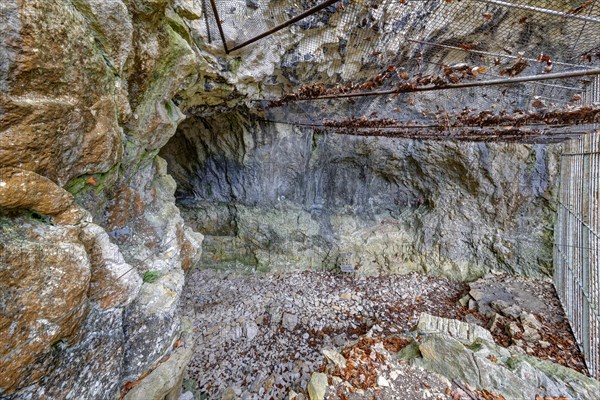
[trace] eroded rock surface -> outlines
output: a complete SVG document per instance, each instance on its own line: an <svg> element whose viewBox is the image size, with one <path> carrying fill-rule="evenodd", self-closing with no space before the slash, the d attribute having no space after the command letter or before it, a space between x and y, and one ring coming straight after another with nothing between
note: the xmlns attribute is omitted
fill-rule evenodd
<svg viewBox="0 0 600 400"><path fill-rule="evenodd" d="M449 325L465 325L462 330L473 330L467 323L422 315L423 323L428 329L420 330L421 322L417 328L417 333L421 338L418 343L419 356L406 356L416 365L446 377L451 380L459 380L474 388L505 396L511 399L528 399L547 396L556 397L562 396L586 399L597 399L600 395L600 385L598 381L556 364L529 356L511 352L489 340L489 331L479 337L473 336L466 338L450 332ZM439 330L431 329L435 325ZM435 323L430 322L437 319Z"/></svg>
<svg viewBox="0 0 600 400"><path fill-rule="evenodd" d="M202 237L185 227L173 200L174 182L166 173L164 162L156 158L157 151L172 135L184 116L172 100L198 65L199 54L194 52L172 1L11 1L3 2L0 12L0 236L1 310L0 397L14 399L117 398L159 363L160 358L170 353L181 329L177 309L186 270L196 261ZM173 383L155 396L176 395L183 367L173 372ZM156 282L143 281L143 274L151 271ZM149 303L160 298L160 306Z"/></svg>
<svg viewBox="0 0 600 400"><path fill-rule="evenodd" d="M528 275L548 275L551 270L554 184L557 170L556 155L551 148L542 145L429 143L403 140L326 135L282 124L274 125L254 123L237 112L219 117L189 119L181 125L178 133L160 152L168 161L170 172L178 182L177 195L190 225L206 235L204 263L212 266L241 264L250 269L331 268L340 266L342 253L351 253L353 266L363 273L402 273L414 271L446 276L461 280L478 277L491 270Z"/></svg>
<svg viewBox="0 0 600 400"><path fill-rule="evenodd" d="M73 344L77 342L80 329L89 311L87 292L90 284L91 268L84 245L78 240L78 229L74 227L49 226L34 220L23 218L13 222L3 217L0 226L2 263L0 264L2 321L0 325L3 339L0 354L3 374L0 381L3 388L12 389L33 383L51 371L51 354L60 341Z"/></svg>

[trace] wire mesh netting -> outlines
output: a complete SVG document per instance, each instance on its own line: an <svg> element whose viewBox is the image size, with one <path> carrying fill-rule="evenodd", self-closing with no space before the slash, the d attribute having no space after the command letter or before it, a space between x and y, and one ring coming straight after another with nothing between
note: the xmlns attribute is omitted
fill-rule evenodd
<svg viewBox="0 0 600 400"><path fill-rule="evenodd" d="M559 191L557 224L555 231L554 264L555 273L554 280L556 289L572 327L573 332L585 357L590 374L596 378L600 378L600 261L599 257L600 245L600 219L598 213L600 202L600 134L585 136L579 140L573 140L564 144L565 151L561 156L561 186Z"/></svg>
<svg viewBox="0 0 600 400"><path fill-rule="evenodd" d="M311 1L204 0L205 18L210 39L222 43L219 24L228 49L242 47L231 55L242 57L250 46L287 46L280 68L264 84L268 97L254 102L266 120L303 125L337 133L448 140L510 140L541 142L561 140L597 129L600 116L598 101L600 62L600 4L594 0L533 0L433 0L337 1L277 32L271 31L323 2ZM267 38L255 42L251 39L268 33ZM501 81L492 86L489 81Z"/></svg>

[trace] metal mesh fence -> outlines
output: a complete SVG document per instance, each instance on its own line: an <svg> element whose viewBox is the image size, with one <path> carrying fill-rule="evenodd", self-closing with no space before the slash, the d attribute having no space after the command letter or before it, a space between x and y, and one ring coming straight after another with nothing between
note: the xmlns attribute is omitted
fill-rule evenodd
<svg viewBox="0 0 600 400"><path fill-rule="evenodd" d="M252 46L287 49L281 60L282 69L264 82L266 98L256 99L256 108L263 111L262 118L269 121L311 125L326 131L350 134L373 135L382 133L356 126L342 132L327 125L326 121L343 121L353 117L366 117L372 127L380 128L386 125L382 120L393 119L402 130L387 130L386 136L456 140L513 140L543 142L561 140L598 128L599 112L588 118L584 127L577 118L559 123L542 118L549 111L568 112L581 105L595 106L590 102L600 69L600 4L594 0L510 0L407 0L318 2L314 1L203 0L211 5L206 13L207 31L212 39L226 45L231 57L244 57ZM529 113L538 118L529 130L526 123L504 134L503 129L489 137L493 130L463 129L464 124L452 127L440 120L439 115L464 113L477 117L481 112L519 117ZM498 78L507 82L495 86L477 86ZM291 19L308 11L310 15L287 26ZM564 125L581 125L566 135ZM452 90L447 88L466 83L476 85ZM310 10L320 5L327 5L313 14ZM476 119L467 128L480 126ZM563 76L576 71L582 75ZM512 126L509 121L497 125ZM265 35L259 42L252 39Z"/></svg>
<svg viewBox="0 0 600 400"><path fill-rule="evenodd" d="M590 373L596 378L600 377L600 221L598 213L600 205L600 134L585 135L579 140L573 140L565 143L565 151L561 156L561 183L558 210L558 217L555 230L554 265L555 274L554 279L556 289L571 324L572 329L585 357Z"/></svg>

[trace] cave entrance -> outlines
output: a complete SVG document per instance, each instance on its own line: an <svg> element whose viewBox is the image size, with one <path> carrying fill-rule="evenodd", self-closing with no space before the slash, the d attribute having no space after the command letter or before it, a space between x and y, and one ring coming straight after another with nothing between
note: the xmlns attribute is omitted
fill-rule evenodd
<svg viewBox="0 0 600 400"><path fill-rule="evenodd" d="M597 154L597 135L589 135L563 144L457 143L328 135L310 128L264 122L247 113L235 111L222 116L188 119L160 153L168 161L170 174L178 181L177 201L186 222L205 235L204 258L189 277L184 309L195 320L202 339L188 370L188 388L213 398L225 395L274 398L304 391L323 356L323 349L334 349L351 359L354 344L372 338L390 352L408 344L402 333L420 321L422 313L460 320L489 329L497 343L585 372L588 364L562 312L561 304L550 281L523 276L541 277L550 275L554 261L557 282L564 282L560 274L570 273L566 263L557 267L551 251L576 245L553 240L556 196L563 202L576 197L563 197L566 181L575 192L593 196L593 187L583 190L573 183L594 172L589 162L571 164L568 153ZM430 375L418 376L410 368L402 372L442 393L448 388ZM574 287L563 285L560 300L576 298ZM350 263L357 274L342 274L339 267ZM571 300L571 312L588 311ZM559 215L559 229L572 229L562 221L568 214ZM375 390L368 379L353 384ZM573 241L579 236L563 235Z"/></svg>
<svg viewBox="0 0 600 400"><path fill-rule="evenodd" d="M280 55L280 63L244 108L216 114L199 105L162 152L179 187L177 197L185 220L206 235L202 267L191 276L189 306L201 310L206 348L220 350L220 356L200 351L189 370L200 390L213 396L273 398L306 387L323 346L336 346L343 354L326 353L327 364L353 360L349 341L373 338L381 337L383 349L403 348L407 326L421 321L420 312L448 316L490 329L497 343L584 371L598 375L597 252L597 124L600 113L598 57L600 12L592 0L580 3L472 0L431 2L408 1L307 3L278 5L255 2L240 11L223 2L212 1L204 15L206 37L222 45L226 53L267 42L292 17L293 46ZM365 371L362 380L349 383L356 390L389 387ZM253 75L243 68L245 53L226 64L234 73ZM329 375L350 382L347 366L339 365ZM473 398L483 395L454 380L451 392L459 389ZM337 272L351 266L357 276ZM217 372L201 377L206 365ZM553 275L558 295L546 280ZM558 328L562 341L547 332ZM561 313L561 300L572 329ZM441 389L438 382L427 382L428 387ZM332 34L309 34L312 28ZM244 34L230 37L242 25ZM493 364L500 358L488 353ZM208 92L216 86L207 80ZM224 350L233 348L238 358ZM231 385L219 383L227 376Z"/></svg>

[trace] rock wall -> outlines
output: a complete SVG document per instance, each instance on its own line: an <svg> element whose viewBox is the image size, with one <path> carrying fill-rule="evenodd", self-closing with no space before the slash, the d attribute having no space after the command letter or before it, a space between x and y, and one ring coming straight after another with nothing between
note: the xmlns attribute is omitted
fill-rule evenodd
<svg viewBox="0 0 600 400"><path fill-rule="evenodd" d="M180 374L188 356L178 339L182 336L178 306L186 271L198 259L202 236L185 227L173 196L177 181L180 204L187 206L186 217L196 228L208 234L205 263L236 261L257 269L328 267L338 264L340 252L353 252L355 264L366 272L416 270L466 279L495 268L525 274L548 274L555 158L549 148L510 145L454 145L325 136L308 130L256 123L241 105L248 98L278 95L288 84L330 77L328 63L315 75L310 71L316 64L331 59L334 64L353 59L344 79L368 76L376 66L361 70L364 61L352 53L352 46L341 46L349 22L329 9L326 18L292 28L227 58L217 40L209 44L201 11L189 0L4 0L0 8L0 398L64 398L112 399L131 392L130 398L162 398L177 395ZM251 27L231 24L248 10L245 1L238 1L226 16L227 35L247 35ZM348 52L330 59L329 50L348 47ZM339 23L335 35L325 35L327 27ZM197 115L176 132L185 115ZM164 371L177 371L169 380Z"/></svg>
<svg viewBox="0 0 600 400"><path fill-rule="evenodd" d="M199 255L202 236L185 227L174 200L175 181L166 174L166 163L157 156L158 150L173 134L184 116L172 100L193 74L200 60L180 28L182 22L176 10L185 15L185 4L174 5L169 1L74 0L30 1L7 0L0 7L0 333L0 399L116 399L135 387L131 397L149 399L178 394L183 367L171 368L172 376L159 386L147 383L171 360L189 360L189 354L181 356L178 345L182 332L178 306L186 272Z"/></svg>
<svg viewBox="0 0 600 400"><path fill-rule="evenodd" d="M440 143L380 138L367 138L325 134L282 124L257 123L245 113L232 113L220 116L190 119L181 124L178 132L160 152L168 161L170 172L178 182L177 197L185 209L184 216L192 226L205 234L204 263L213 266L237 264L258 270L309 268L334 268L342 262L340 253L353 253L351 263L365 273L418 271L460 279L471 279L492 270L529 275L547 275L551 273L552 237L557 160L554 148L541 145Z"/></svg>

